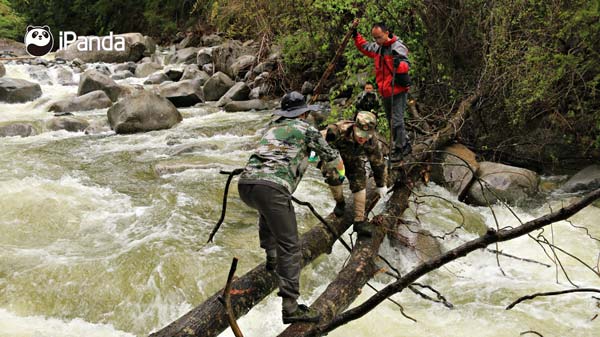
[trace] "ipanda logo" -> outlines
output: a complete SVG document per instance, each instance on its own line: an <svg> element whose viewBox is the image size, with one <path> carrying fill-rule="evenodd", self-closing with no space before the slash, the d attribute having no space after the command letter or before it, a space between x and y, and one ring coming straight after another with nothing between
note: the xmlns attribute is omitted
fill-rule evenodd
<svg viewBox="0 0 600 337"><path fill-rule="evenodd" d="M99 37L97 36L88 36L78 37L76 33L72 31L59 31L59 50L67 49L71 45L75 43L78 51L90 51L94 50L109 51L125 51L125 38L121 36L114 36L112 30L108 36ZM28 26L24 40L27 53L32 56L37 57L43 56L49 53L54 48L54 39L49 27L46 25L44 26Z"/></svg>

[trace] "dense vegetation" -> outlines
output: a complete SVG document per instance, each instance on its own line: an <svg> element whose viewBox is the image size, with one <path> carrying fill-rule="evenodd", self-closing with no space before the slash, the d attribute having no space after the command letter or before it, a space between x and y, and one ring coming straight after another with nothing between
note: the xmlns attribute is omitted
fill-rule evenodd
<svg viewBox="0 0 600 337"><path fill-rule="evenodd" d="M359 30L368 37L372 22L385 21L411 50L413 86L411 97L417 100L420 111L434 125L444 120L460 100L477 90L481 96L477 108L462 132L462 141L487 156L541 169L557 163L581 162L600 158L600 54L600 0L521 0L511 1L467 0L391 0L384 2L341 0L242 0L176 1L170 0L120 1L13 0L9 4L19 15L13 14L6 0L0 0L0 36L17 37L23 22L49 25L56 30L74 30L79 34L137 31L153 36L164 43L175 38L177 31L190 31L199 34L217 31L228 37L276 43L282 46L286 87L298 88L305 79L316 80L327 65L353 18L359 15L362 19ZM343 61L338 64L334 94L358 87L359 78L373 76L371 62L351 47L346 49Z"/></svg>

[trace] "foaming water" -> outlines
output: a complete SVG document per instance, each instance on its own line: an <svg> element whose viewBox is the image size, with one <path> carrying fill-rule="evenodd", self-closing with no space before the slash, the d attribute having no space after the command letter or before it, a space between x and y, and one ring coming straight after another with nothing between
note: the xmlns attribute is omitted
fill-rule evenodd
<svg viewBox="0 0 600 337"><path fill-rule="evenodd" d="M243 167L270 116L260 112L227 113L213 106L205 105L180 110L185 120L170 129L130 135L116 135L113 131L97 135L52 131L25 138L11 136L0 140L0 336L144 336L167 325L224 286L232 256L239 256L238 276L251 269L265 258L258 244L257 215L239 199L235 182L231 185L226 219L212 244L204 244L219 216L226 177L218 172ZM594 336L599 320L590 320L598 311L589 295L577 294L526 301L508 312L503 308L518 297L531 293L569 288L571 281L581 287L598 287L598 276L564 253L559 257L571 280L554 266L548 255L528 236L498 245L503 252L548 264L552 267L495 255L482 249L418 280L437 289L455 306L453 310L421 298L407 290L393 297L417 323L403 317L396 305L386 302L365 317L329 334L335 336L518 336L522 331L535 330L546 336ZM445 251L476 237L490 227L518 226L519 222L507 207L496 204L492 209L458 204L455 196L434 184L418 191L406 216L407 223L444 238L440 246ZM600 238L600 228L593 226L600 215L599 207L588 207L569 221L557 223L543 231L546 238L595 266L600 245L578 226L588 226L591 237ZM320 257L303 271L301 278L301 302L312 303L347 260L348 252L338 243L331 254ZM45 111L52 100L76 94L76 86L42 85L43 97L25 104L0 104L0 122L25 121L42 124L51 114ZM272 294L238 322L246 336L273 336L285 328L281 321L279 298ZM312 203L320 214L327 214L335 205L318 169L310 168L295 194L298 199ZM577 195L550 195L545 205L513 209L523 223L573 201ZM380 253L404 273L418 263L417 255L386 241ZM319 223L306 207L295 205L301 233ZM33 80L29 65L7 65L8 76ZM106 120L106 109L75 113L88 120ZM392 279L381 274L371 284L380 289ZM372 295L372 291L366 287L355 305ZM56 80L55 70L48 71L49 79ZM145 79L136 79L118 83L140 83Z"/></svg>

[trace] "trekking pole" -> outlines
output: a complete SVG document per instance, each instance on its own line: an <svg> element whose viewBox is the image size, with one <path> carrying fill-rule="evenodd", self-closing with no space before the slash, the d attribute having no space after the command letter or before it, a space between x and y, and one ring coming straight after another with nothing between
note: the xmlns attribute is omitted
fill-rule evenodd
<svg viewBox="0 0 600 337"><path fill-rule="evenodd" d="M222 212L220 218L214 227L206 243L212 242L213 238L223 222L225 217L227 204L227 198L230 184L233 177L242 173L243 169L241 167L230 172L228 171L220 171L219 174L227 174L229 175L225 186L222 205Z"/></svg>

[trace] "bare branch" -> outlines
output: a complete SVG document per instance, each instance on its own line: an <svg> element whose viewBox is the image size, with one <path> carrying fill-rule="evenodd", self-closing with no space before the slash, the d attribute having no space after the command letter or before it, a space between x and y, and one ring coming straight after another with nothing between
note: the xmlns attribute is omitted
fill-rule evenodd
<svg viewBox="0 0 600 337"><path fill-rule="evenodd" d="M579 292L591 292L600 293L600 289L588 288L579 288L575 289L571 289L560 291L549 292L537 293L532 294L521 297L506 307L506 310L510 310L516 305L526 300L532 299L537 297L546 296L552 296L565 294Z"/></svg>

